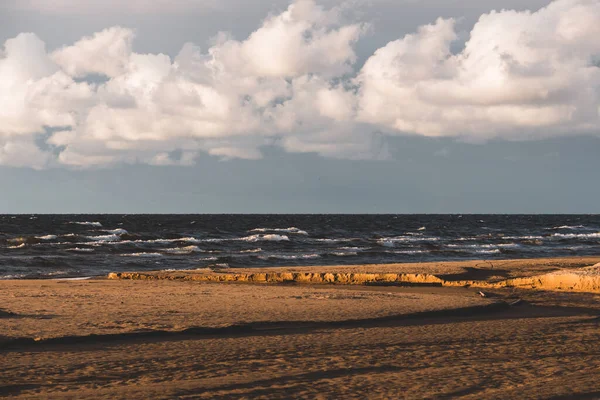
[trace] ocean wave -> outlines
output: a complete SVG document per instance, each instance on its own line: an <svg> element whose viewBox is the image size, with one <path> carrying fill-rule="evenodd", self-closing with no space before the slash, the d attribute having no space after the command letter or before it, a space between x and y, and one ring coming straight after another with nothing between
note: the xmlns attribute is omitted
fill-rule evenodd
<svg viewBox="0 0 600 400"><path fill-rule="evenodd" d="M262 248L255 248L257 249L253 249L243 250L239 252L241 253L258 253L263 251Z"/></svg>
<svg viewBox="0 0 600 400"><path fill-rule="evenodd" d="M96 250L89 248L82 248L76 247L74 248L70 248L66 249L66 251L77 252L81 252L86 253L93 252Z"/></svg>
<svg viewBox="0 0 600 400"><path fill-rule="evenodd" d="M24 248L26 245L26 243L22 243L20 244L6 247L9 249L15 249Z"/></svg>
<svg viewBox="0 0 600 400"><path fill-rule="evenodd" d="M71 221L70 224L74 224L86 226L101 227L102 227L102 224L100 222L88 221Z"/></svg>
<svg viewBox="0 0 600 400"><path fill-rule="evenodd" d="M36 239L43 240L52 240L57 239L57 236L55 235L46 235L42 236L36 236Z"/></svg>
<svg viewBox="0 0 600 400"><path fill-rule="evenodd" d="M238 240L250 242L267 241L277 241L275 242L284 241L289 241L289 237L285 235L271 234L255 234L257 235L253 235L237 239Z"/></svg>
<svg viewBox="0 0 600 400"><path fill-rule="evenodd" d="M313 259L322 257L318 254L305 254L291 255L275 254L271 254L269 255L259 256L258 258L263 260L272 259L292 260L301 259Z"/></svg>
<svg viewBox="0 0 600 400"><path fill-rule="evenodd" d="M384 246L393 246L394 243L401 242L435 242L441 239L438 237L425 237L417 236L419 237L411 236L397 236L395 237L386 237L378 239L377 238L377 242Z"/></svg>
<svg viewBox="0 0 600 400"><path fill-rule="evenodd" d="M124 235L130 233L126 230L121 228L116 228L118 229L106 230L102 230L105 232L116 235Z"/></svg>
<svg viewBox="0 0 600 400"><path fill-rule="evenodd" d="M556 233L551 236L553 237L569 239L580 239L578 238L589 239L600 238L600 232L596 233L582 234L564 234Z"/></svg>
<svg viewBox="0 0 600 400"><path fill-rule="evenodd" d="M196 261L216 261L219 259L216 257L203 257L196 259Z"/></svg>
<svg viewBox="0 0 600 400"><path fill-rule="evenodd" d="M88 239L95 242L101 242L99 243L108 242L117 242L121 240L120 236L115 234L112 234L108 235L88 236L85 237Z"/></svg>
<svg viewBox="0 0 600 400"><path fill-rule="evenodd" d="M493 249L489 250L477 250L476 253L479 254L496 254L501 253L501 250L499 249Z"/></svg>
<svg viewBox="0 0 600 400"><path fill-rule="evenodd" d="M327 253L327 254L335 256L343 257L348 256L356 256L359 254L356 252L329 252L331 253Z"/></svg>
<svg viewBox="0 0 600 400"><path fill-rule="evenodd" d="M549 228L544 228L547 230L553 230L568 229L572 230L581 229L585 229L587 228L583 225L560 225L562 226L557 226Z"/></svg>
<svg viewBox="0 0 600 400"><path fill-rule="evenodd" d="M5 280L22 279L27 277L27 275L25 274L8 274L4 275L0 275L0 280Z"/></svg>
<svg viewBox="0 0 600 400"><path fill-rule="evenodd" d="M120 256L127 257L146 257L150 258L155 257L160 257L164 256L160 253L152 252L140 252L136 253L130 253L120 254Z"/></svg>
<svg viewBox="0 0 600 400"><path fill-rule="evenodd" d="M305 231L295 227L292 227L288 228L256 228L248 231L251 232L279 232L297 234L304 235L308 235L308 232Z"/></svg>
<svg viewBox="0 0 600 400"><path fill-rule="evenodd" d="M417 229L419 231L423 231L427 229L425 228L427 227L423 226Z"/></svg>
<svg viewBox="0 0 600 400"><path fill-rule="evenodd" d="M392 254L406 254L410 255L415 254L421 254L430 253L430 251L428 250L386 250L385 253Z"/></svg>
<svg viewBox="0 0 600 400"><path fill-rule="evenodd" d="M134 244L166 244L180 242L185 242L198 244L204 241L202 240L191 237L189 237L170 239L148 239L122 240L120 236L116 235L101 235L99 236L87 236L86 238L92 240L101 244L111 245ZM76 244L91 244L86 242L78 243L73 243L65 242L63 243Z"/></svg>
<svg viewBox="0 0 600 400"><path fill-rule="evenodd" d="M515 243L500 243L496 244L466 244L468 245L449 244L445 245L448 247L455 248L472 248L476 249L479 248L483 249L506 248L514 248L521 247L519 244Z"/></svg>
<svg viewBox="0 0 600 400"><path fill-rule="evenodd" d="M170 254L181 255L190 254L196 252L201 252L202 250L196 246L194 244L190 246L164 249L163 251Z"/></svg>
<svg viewBox="0 0 600 400"><path fill-rule="evenodd" d="M506 236L500 237L500 239L505 240L539 240L544 239L544 236L536 235L526 235L524 236Z"/></svg>
<svg viewBox="0 0 600 400"><path fill-rule="evenodd" d="M362 239L356 238L322 238L320 239L315 239L313 240L317 242L328 243L336 243L347 242L358 241Z"/></svg>

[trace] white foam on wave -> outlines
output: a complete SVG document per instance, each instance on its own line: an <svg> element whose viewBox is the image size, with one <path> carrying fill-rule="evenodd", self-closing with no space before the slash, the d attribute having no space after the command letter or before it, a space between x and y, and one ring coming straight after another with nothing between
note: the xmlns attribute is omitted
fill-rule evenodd
<svg viewBox="0 0 600 400"><path fill-rule="evenodd" d="M262 248L256 248L254 249L243 250L239 252L241 253L258 253L263 251Z"/></svg>
<svg viewBox="0 0 600 400"><path fill-rule="evenodd" d="M402 242L433 242L441 240L437 237L426 237L404 236L398 236L396 237L390 237L378 239L377 242L381 245L385 247L394 247L395 243Z"/></svg>
<svg viewBox="0 0 600 400"><path fill-rule="evenodd" d="M107 230L103 230L103 231L111 234L118 235L128 234L129 233L127 230L120 228L116 228L118 229Z"/></svg>
<svg viewBox="0 0 600 400"><path fill-rule="evenodd" d="M545 238L543 236L535 235L527 235L525 236L506 236L500 237L500 239L505 240L540 240Z"/></svg>
<svg viewBox="0 0 600 400"><path fill-rule="evenodd" d="M103 244L121 245L122 244L167 244L177 242L186 242L193 243L197 244L208 240L202 240L191 237L180 238L172 239L157 239L143 240L139 239L133 240L120 240L120 236L116 235L102 235L98 236L87 236L87 238L96 242ZM90 244L85 242L79 243L68 243L71 244Z"/></svg>
<svg viewBox="0 0 600 400"><path fill-rule="evenodd" d="M86 253L93 252L96 250L89 248L84 248L74 247L76 248L72 248L66 249L66 251L77 252L82 252Z"/></svg>
<svg viewBox="0 0 600 400"><path fill-rule="evenodd" d="M583 229L587 228L583 225L564 225L560 226L557 226L549 228L544 228L547 230L555 230L565 229L574 230L579 229Z"/></svg>
<svg viewBox="0 0 600 400"><path fill-rule="evenodd" d="M8 275L4 275L0 276L0 280L6 280L21 279L26 277L26 274L6 274Z"/></svg>
<svg viewBox="0 0 600 400"><path fill-rule="evenodd" d="M431 251L425 250L388 250L384 252L386 253L395 254L409 254L407 255L420 254L428 253Z"/></svg>
<svg viewBox="0 0 600 400"><path fill-rule="evenodd" d="M45 240L53 240L57 238L57 236L55 235L46 235L42 236L36 236L36 239Z"/></svg>
<svg viewBox="0 0 600 400"><path fill-rule="evenodd" d="M88 239L93 241L102 243L105 242L116 242L120 240L120 236L115 234L111 234L109 235L88 236L85 237Z"/></svg>
<svg viewBox="0 0 600 400"><path fill-rule="evenodd" d="M507 248L514 248L521 247L519 244L515 243L501 243L497 244L470 244L464 245L452 244L448 244L447 247L454 248L463 248L484 249Z"/></svg>
<svg viewBox="0 0 600 400"><path fill-rule="evenodd" d="M417 229L419 231L423 231L427 229L425 228L427 227L423 226Z"/></svg>
<svg viewBox="0 0 600 400"><path fill-rule="evenodd" d="M318 242L328 243L332 243L349 242L360 240L361 239L355 238L324 238L320 239L313 239Z"/></svg>
<svg viewBox="0 0 600 400"><path fill-rule="evenodd" d="M256 228L249 231L250 232L279 232L297 234L304 235L308 235L308 232L305 231L295 227L290 227L288 228Z"/></svg>
<svg viewBox="0 0 600 400"><path fill-rule="evenodd" d="M275 242L284 241L289 241L289 237L285 235L271 234L257 234L237 239L240 240L249 242L266 241L277 241Z"/></svg>
<svg viewBox="0 0 600 400"><path fill-rule="evenodd" d="M582 234L564 234L556 233L551 236L554 237L572 239L577 239L581 238L586 239L600 238L600 232L596 233Z"/></svg>
<svg viewBox="0 0 600 400"><path fill-rule="evenodd" d="M357 256L358 254L359 253L355 252L349 251L351 252L333 252L329 253L330 255L342 257L347 256Z"/></svg>
<svg viewBox="0 0 600 400"><path fill-rule="evenodd" d="M160 257L164 256L160 253L152 252L140 252L136 253L131 253L121 254L121 256L126 257L145 257L149 258L156 257Z"/></svg>
<svg viewBox="0 0 600 400"><path fill-rule="evenodd" d="M219 259L216 257L202 257L200 258L199 258L195 261L215 261Z"/></svg>
<svg viewBox="0 0 600 400"><path fill-rule="evenodd" d="M501 252L501 250L499 249L493 249L489 250L477 250L476 253L481 254L496 254Z"/></svg>
<svg viewBox="0 0 600 400"><path fill-rule="evenodd" d="M71 221L70 224L74 224L86 226L102 227L102 225L100 222L90 221Z"/></svg>
<svg viewBox="0 0 600 400"><path fill-rule="evenodd" d="M198 247L194 245L190 245L190 246L175 248L170 248L162 250L170 254L181 255L190 254L196 252L201 252L202 250Z"/></svg>
<svg viewBox="0 0 600 400"><path fill-rule="evenodd" d="M20 243L22 244L11 246L6 247L9 249L16 249L23 248L27 245L24 243Z"/></svg>
<svg viewBox="0 0 600 400"><path fill-rule="evenodd" d="M259 258L264 260L273 259L293 260L300 259L313 259L322 257L318 254L302 254L294 255L274 254L269 254L271 255L259 256Z"/></svg>

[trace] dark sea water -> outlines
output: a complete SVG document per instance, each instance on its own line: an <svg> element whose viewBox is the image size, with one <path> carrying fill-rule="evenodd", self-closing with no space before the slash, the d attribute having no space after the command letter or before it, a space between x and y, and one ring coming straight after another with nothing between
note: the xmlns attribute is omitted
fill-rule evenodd
<svg viewBox="0 0 600 400"><path fill-rule="evenodd" d="M229 268L289 265L311 265L410 262L445 260L531 258L536 257L600 255L600 215L0 215L0 279L79 277L103 275L113 271L187 269L212 267Z"/></svg>

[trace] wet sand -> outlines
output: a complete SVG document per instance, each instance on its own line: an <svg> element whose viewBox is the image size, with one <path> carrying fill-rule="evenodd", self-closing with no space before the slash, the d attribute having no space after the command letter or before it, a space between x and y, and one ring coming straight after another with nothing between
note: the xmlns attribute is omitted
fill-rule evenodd
<svg viewBox="0 0 600 400"><path fill-rule="evenodd" d="M597 376L600 366L600 293L501 286L485 288L483 298L478 287L414 285L409 287L388 282L347 285L215 283L181 279L181 273L172 273L170 279L96 279L80 281L0 281L0 395L17 398L565 398L600 398L600 385ZM447 282L470 280L493 282L595 265L600 259L557 259L510 262L506 268L462 265L355 266L354 273L430 273ZM293 268L269 269L268 273L300 272ZM322 267L323 271L336 272L336 268ZM200 270L186 275L209 273Z"/></svg>

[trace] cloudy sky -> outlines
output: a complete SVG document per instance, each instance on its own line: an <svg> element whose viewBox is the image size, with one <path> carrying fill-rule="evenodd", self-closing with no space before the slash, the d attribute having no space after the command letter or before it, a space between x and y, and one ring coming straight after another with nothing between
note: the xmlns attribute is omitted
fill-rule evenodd
<svg viewBox="0 0 600 400"><path fill-rule="evenodd" d="M295 1L189 0L149 1L85 0L0 0L0 213L59 212L188 212L211 213L245 212L436 213L599 213L600 195L600 0L405 0Z"/></svg>

